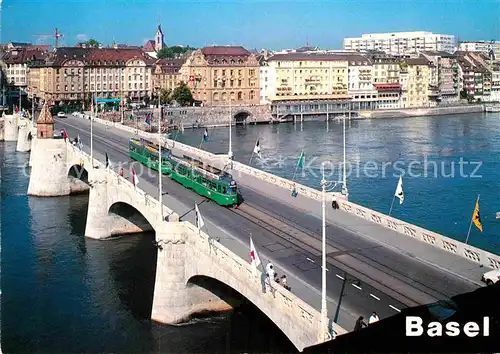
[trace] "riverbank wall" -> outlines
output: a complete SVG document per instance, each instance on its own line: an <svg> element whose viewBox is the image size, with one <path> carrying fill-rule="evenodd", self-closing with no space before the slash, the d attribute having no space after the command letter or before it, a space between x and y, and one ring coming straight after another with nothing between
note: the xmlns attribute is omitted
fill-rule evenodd
<svg viewBox="0 0 500 354"><path fill-rule="evenodd" d="M415 108L397 109L378 110L370 111L360 111L358 118L362 119L381 118L404 118L408 117L431 116L451 115L458 114L478 113L486 111L484 105L480 104L473 105L466 105L442 107Z"/></svg>

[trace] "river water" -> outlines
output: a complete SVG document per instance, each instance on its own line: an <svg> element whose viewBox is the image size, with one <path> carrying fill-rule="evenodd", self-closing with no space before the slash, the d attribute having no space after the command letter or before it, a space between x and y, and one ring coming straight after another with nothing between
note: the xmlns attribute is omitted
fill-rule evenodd
<svg viewBox="0 0 500 354"><path fill-rule="evenodd" d="M391 214L395 217L461 241L465 241L478 194L480 194L480 211L483 227L483 233L473 226L467 243L500 254L500 219L496 219L496 212L500 212L500 114L480 113L451 116L361 120L346 122L346 165L349 200L383 213L389 213L399 177L403 177L404 203L400 204L396 197ZM301 124L262 125L233 128L233 152L236 160L248 164L252 158L251 165L291 180L295 174L295 181L319 189L323 162L327 181L342 180L343 151L343 122L308 121ZM202 148L217 153L228 153L228 128L211 128L209 132L209 141L202 144ZM187 130L178 136L177 140L196 146L200 145L203 130ZM295 169L302 150L306 154L305 169ZM251 155L258 138L260 144L262 159Z"/></svg>
<svg viewBox="0 0 500 354"><path fill-rule="evenodd" d="M27 196L29 154L15 152L15 143L0 143L1 187L1 325L2 351L8 353L93 353L112 352L116 353L245 352L290 352L294 350L290 342L254 306L248 305L234 313L194 320L185 326L160 326L150 322L157 248L151 246L155 234L144 234L107 241L96 241L84 237L88 195L54 198L35 198ZM499 253L500 220L495 220L495 212L500 211L498 199L500 170L500 115L469 114L461 116L353 121L346 124L347 157L350 165L348 184L351 200L382 212L388 213L402 166L405 198L403 205L395 201L392 215L454 238L463 239L467 233L475 201L479 193L484 232L472 229L469 242ZM321 161L330 161L336 168L327 168L328 180L339 180L339 165L342 161L342 123L315 122L291 124L237 127L233 131L233 149L237 160L248 163L256 140L260 140L263 160L253 157L251 164L287 178L292 178L300 151L305 150L306 168L297 170L296 180L312 187L319 188ZM202 147L214 152L227 152L228 128L209 129L209 141ZM177 140L199 146L204 130L186 130ZM476 165L465 165L462 172L449 177L452 166L457 166L460 160L482 164L472 177ZM429 162L437 162L437 178L431 170L424 176L424 158ZM380 166L387 164L385 173Z"/></svg>

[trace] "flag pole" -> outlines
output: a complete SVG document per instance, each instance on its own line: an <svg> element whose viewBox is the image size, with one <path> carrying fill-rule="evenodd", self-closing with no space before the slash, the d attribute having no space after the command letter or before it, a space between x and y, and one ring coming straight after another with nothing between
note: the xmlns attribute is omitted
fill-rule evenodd
<svg viewBox="0 0 500 354"><path fill-rule="evenodd" d="M159 155L158 166L159 166L158 170L159 174L158 173L159 179L159 200L160 216L163 223L163 212L162 191L162 175L163 177L162 168L162 155L161 144L162 146L161 137L161 112L160 93L158 96L158 106L159 110L158 125L158 137Z"/></svg>
<svg viewBox="0 0 500 354"><path fill-rule="evenodd" d="M94 92L92 99L92 110L91 114L90 131L90 152L91 166L92 170L94 168L93 149L93 123L95 108L95 94Z"/></svg>
<svg viewBox="0 0 500 354"><path fill-rule="evenodd" d="M297 163L295 171L293 175L292 180L293 182L295 179L296 173L298 169L300 161L301 161L303 153L303 149L299 157L299 161Z"/></svg>
<svg viewBox="0 0 500 354"><path fill-rule="evenodd" d="M393 204L395 199L395 195L394 194L393 199L391 205L390 210L388 215L390 216L393 208Z"/></svg>
<svg viewBox="0 0 500 354"><path fill-rule="evenodd" d="M249 163L250 165L253 158L255 149L255 147L259 139L258 137L254 145L254 147L252 151L251 157L249 161Z"/></svg>
<svg viewBox="0 0 500 354"><path fill-rule="evenodd" d="M472 225L473 221L473 217L472 217L471 216L471 221L469 227L467 235L465 242L466 245L468 243L468 239L470 235ZM477 202L476 200L476 205L474 206L474 210L479 200L480 195L478 193ZM474 212L473 210L473 215L474 217Z"/></svg>

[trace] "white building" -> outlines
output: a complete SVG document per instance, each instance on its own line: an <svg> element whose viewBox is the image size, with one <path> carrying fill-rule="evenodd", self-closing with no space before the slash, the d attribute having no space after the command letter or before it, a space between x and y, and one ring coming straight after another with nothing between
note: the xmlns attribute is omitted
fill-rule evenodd
<svg viewBox="0 0 500 354"><path fill-rule="evenodd" d="M275 83L276 79L275 80L276 74L275 67L269 65L266 59L267 55L260 55L258 58L260 67L259 72L260 98L260 104L271 104L271 98L276 95Z"/></svg>
<svg viewBox="0 0 500 354"><path fill-rule="evenodd" d="M465 41L463 42L459 42L458 47L458 51L475 52L480 52L484 54L489 57L491 53L495 54L493 60L500 60L500 41Z"/></svg>
<svg viewBox="0 0 500 354"><path fill-rule="evenodd" d="M396 55L410 54L428 50L435 51L443 51L451 53L455 52L455 39L454 35L435 34L431 32L417 31L412 32L376 33L364 34L360 37L354 38L344 38L344 50L354 50L358 51L369 50L377 50Z"/></svg>
<svg viewBox="0 0 500 354"><path fill-rule="evenodd" d="M490 100L496 102L500 102L500 71L493 71L492 74L492 78L491 91Z"/></svg>
<svg viewBox="0 0 500 354"><path fill-rule="evenodd" d="M377 92L372 83L373 70L372 63L368 58L360 55L346 55L346 59L348 59L348 93L351 98L352 102L358 102L360 109L372 109L376 108L378 97Z"/></svg>

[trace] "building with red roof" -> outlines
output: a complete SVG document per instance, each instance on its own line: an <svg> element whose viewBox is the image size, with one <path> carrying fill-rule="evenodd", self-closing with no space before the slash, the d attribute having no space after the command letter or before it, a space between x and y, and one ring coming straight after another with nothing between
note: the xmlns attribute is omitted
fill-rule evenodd
<svg viewBox="0 0 500 354"><path fill-rule="evenodd" d="M216 106L225 105L255 105L259 104L260 97L259 88L259 64L256 56L241 46L208 46L192 52L180 69L181 75L181 80L188 84L193 94L194 99L203 102L204 105Z"/></svg>

